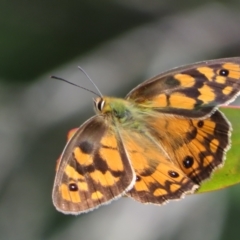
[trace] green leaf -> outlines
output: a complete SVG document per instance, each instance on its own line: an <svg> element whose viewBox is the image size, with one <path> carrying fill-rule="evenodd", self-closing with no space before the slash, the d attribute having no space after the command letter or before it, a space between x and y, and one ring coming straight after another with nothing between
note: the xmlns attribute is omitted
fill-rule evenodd
<svg viewBox="0 0 240 240"><path fill-rule="evenodd" d="M221 169L216 170L211 179L208 180L203 183L198 191L199 193L217 190L228 187L232 185L234 185L240 182L240 108L236 107L232 107L230 106L228 107L222 107L221 110L225 115L230 122L231 122L233 130L231 140L232 141L231 148L228 150L224 165Z"/></svg>

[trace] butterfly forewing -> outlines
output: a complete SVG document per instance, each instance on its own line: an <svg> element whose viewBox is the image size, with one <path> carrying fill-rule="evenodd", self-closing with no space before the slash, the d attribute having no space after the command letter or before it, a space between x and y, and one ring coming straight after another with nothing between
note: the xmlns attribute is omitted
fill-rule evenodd
<svg viewBox="0 0 240 240"><path fill-rule="evenodd" d="M215 107L222 104L226 104L234 100L240 91L240 57L221 59L206 61L174 69L168 72L159 75L144 82L131 91L126 98L138 104L155 109L162 113L175 114L186 117L197 118L205 116L213 111Z"/></svg>
<svg viewBox="0 0 240 240"><path fill-rule="evenodd" d="M113 126L108 126L106 122L102 116L96 116L87 121L83 126L81 126L68 143L59 162L53 190L53 202L57 209L62 212L72 214L77 214L91 210L103 204L106 204L116 198L121 196L132 187L135 181L135 174L133 171L123 145L117 133L110 128Z"/></svg>

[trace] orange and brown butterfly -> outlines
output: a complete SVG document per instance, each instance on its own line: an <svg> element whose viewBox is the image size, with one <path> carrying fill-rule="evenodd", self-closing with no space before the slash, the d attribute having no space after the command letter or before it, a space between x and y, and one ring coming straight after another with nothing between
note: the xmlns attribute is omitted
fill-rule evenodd
<svg viewBox="0 0 240 240"><path fill-rule="evenodd" d="M214 170L223 165L226 153L230 146L231 125L225 117L217 108L219 105L231 103L240 92L240 57L206 61L174 69L156 76L142 83L135 88L123 99L104 96L97 97L94 101L96 115L88 120L70 134L68 142L58 162L52 197L56 209L66 214L78 214L92 210L124 195L128 196L142 203L163 204L169 200L182 198L185 194L194 192L198 188L202 181L209 178Z"/></svg>

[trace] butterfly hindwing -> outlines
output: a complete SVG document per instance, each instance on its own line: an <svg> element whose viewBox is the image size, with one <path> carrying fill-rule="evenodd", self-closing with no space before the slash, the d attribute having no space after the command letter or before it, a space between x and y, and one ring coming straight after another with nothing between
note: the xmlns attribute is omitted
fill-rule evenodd
<svg viewBox="0 0 240 240"><path fill-rule="evenodd" d="M167 153L157 141L142 132L134 131L129 132L122 129L120 132L134 170L136 174L136 182L134 186L127 194L129 196L143 203L150 203L161 204L171 199L179 199L186 193L194 192L198 186L189 178L186 175L179 167L172 162Z"/></svg>
<svg viewBox="0 0 240 240"><path fill-rule="evenodd" d="M199 184L204 180L210 177L214 169L222 165L224 161L226 153L230 146L231 126L230 124L220 111L217 110L210 116L203 119L187 119L176 116L166 115L164 118L160 117L158 118L150 116L146 117L147 122L146 125L149 134L155 138L168 154L173 163L181 169L191 180L197 184Z"/></svg>
<svg viewBox="0 0 240 240"><path fill-rule="evenodd" d="M174 69L165 73L156 76L144 82L131 91L126 97L126 99L147 107L154 108L160 112L194 118L202 117L212 112L217 105L225 104L234 100L240 91L240 57L234 58L218 59L216 60L206 61Z"/></svg>
<svg viewBox="0 0 240 240"><path fill-rule="evenodd" d="M116 132L104 120L102 116L96 116L87 121L84 125L81 126L69 141L64 151L58 164L56 176L53 191L53 201L56 208L64 213L77 214L91 210L103 204L107 204L114 199L121 196L132 187L135 181L135 176L123 145Z"/></svg>

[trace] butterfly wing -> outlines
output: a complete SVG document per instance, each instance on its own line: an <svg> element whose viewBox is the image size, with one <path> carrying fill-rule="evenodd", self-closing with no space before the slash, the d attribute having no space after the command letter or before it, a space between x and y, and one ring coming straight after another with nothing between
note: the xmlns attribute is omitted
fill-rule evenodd
<svg viewBox="0 0 240 240"><path fill-rule="evenodd" d="M127 195L143 203L148 203L161 204L172 199L179 199L187 193L193 193L202 181L210 177L213 170L222 165L225 158L226 151L229 147L230 143L231 126L220 111L215 111L212 115L204 119L187 119L172 115L164 115L157 112L153 118L153 114L148 114L144 117L145 123L142 123L142 130L121 132L124 144L127 151L136 175L136 182L133 188L127 192Z"/></svg>
<svg viewBox="0 0 240 240"><path fill-rule="evenodd" d="M138 110L135 115L140 123L142 133L139 137L135 136L132 141L132 145L140 146L137 151L131 153L131 147L126 147L130 153L132 164L137 176L135 186L126 194L141 202L162 203L169 199L179 198L186 192L192 192L204 180L209 178L214 169L223 164L226 152L230 145L231 126L221 112L215 109L218 105L228 103L234 100L239 93L240 89L240 58L230 58L202 62L174 69L150 79L144 82L131 91L126 97ZM154 142L151 146L144 141L149 141ZM135 139L142 139L137 144ZM149 146L150 150L142 146ZM138 152L142 153L138 156Z"/></svg>
<svg viewBox="0 0 240 240"><path fill-rule="evenodd" d="M218 59L216 60L206 61L174 69L156 76L142 83L132 90L126 97L126 99L132 101L145 107L149 107L163 113L175 114L188 117L202 117L213 112L216 106L221 104L225 104L233 101L240 91L240 60L239 56L234 58Z"/></svg>
<svg viewBox="0 0 240 240"><path fill-rule="evenodd" d="M184 194L193 192L197 189L198 185L193 182L174 162L172 162L168 154L156 140L149 135L145 134L145 130L141 132L137 131L125 131L123 128L120 132L125 147L128 153L129 159L130 159L134 170L136 174L136 181L134 187L125 194L140 202L145 203L150 203L161 204L171 199L178 199L184 196Z"/></svg>
<svg viewBox="0 0 240 240"><path fill-rule="evenodd" d="M125 149L117 132L113 129L111 124L101 115L92 118L82 125L73 136L68 143L64 150L57 167L57 173L55 179L52 196L55 207L60 211L67 214L78 214L92 210L100 205L105 204L121 196L127 191L132 188L136 178L131 166Z"/></svg>
<svg viewBox="0 0 240 240"><path fill-rule="evenodd" d="M230 146L231 126L230 124L220 111L217 110L209 117L202 119L187 119L176 116L172 116L166 115L162 118L158 112L159 118L151 116L146 117L147 125L146 123L147 133L155 138L158 143L162 145L164 149L168 154L173 163L181 169L191 180L197 184L199 184L204 180L210 177L213 170L222 165L225 158L226 152Z"/></svg>

